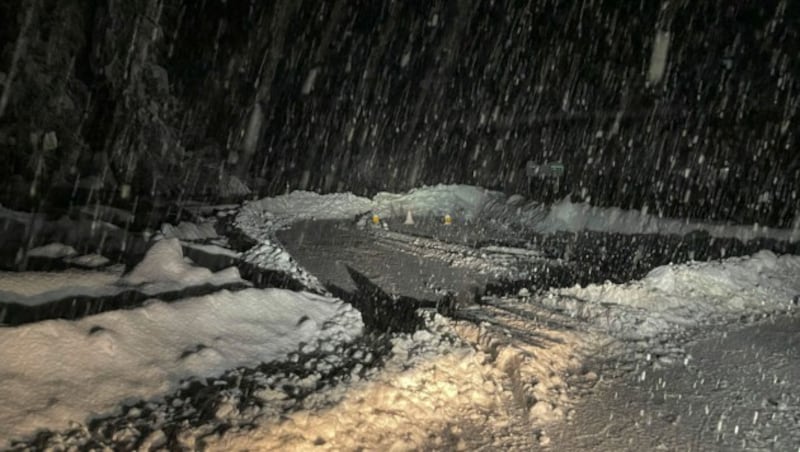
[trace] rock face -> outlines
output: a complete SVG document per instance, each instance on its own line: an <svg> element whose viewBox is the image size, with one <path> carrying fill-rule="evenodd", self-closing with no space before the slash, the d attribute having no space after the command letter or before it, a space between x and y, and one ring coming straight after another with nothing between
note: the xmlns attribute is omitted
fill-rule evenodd
<svg viewBox="0 0 800 452"><path fill-rule="evenodd" d="M539 0L525 2L465 0L388 2L338 0L210 1L179 0L15 0L0 5L0 85L0 152L3 158L3 200L53 198L59 187L72 187L85 179L110 202L133 203L136 198L214 196L219 185L235 177L265 195L296 188L326 191L351 190L363 194L440 182L470 183L517 192L527 191L526 163L563 162L572 197L590 198L594 204L656 209L666 214L788 225L795 214L800 166L796 150L799 61L796 57L800 4L783 0L729 2L665 1L660 6L650 2Z"/></svg>

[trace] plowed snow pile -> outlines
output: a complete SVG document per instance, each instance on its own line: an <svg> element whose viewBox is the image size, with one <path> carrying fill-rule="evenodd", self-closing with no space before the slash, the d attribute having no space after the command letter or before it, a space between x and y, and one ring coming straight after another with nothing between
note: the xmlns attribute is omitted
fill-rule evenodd
<svg viewBox="0 0 800 452"><path fill-rule="evenodd" d="M731 258L717 262L691 262L686 264L662 266L651 271L644 279L625 284L606 284L552 290L539 301L545 305L557 308L574 316L591 320L616 336L631 339L646 338L675 329L718 321L728 321L744 316L791 310L796 304L800 295L800 257L791 255L777 256L769 251L762 251L752 256Z"/></svg>

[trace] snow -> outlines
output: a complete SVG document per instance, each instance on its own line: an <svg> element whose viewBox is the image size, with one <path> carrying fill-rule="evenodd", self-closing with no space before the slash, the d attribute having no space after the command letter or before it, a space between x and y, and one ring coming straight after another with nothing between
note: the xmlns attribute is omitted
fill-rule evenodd
<svg viewBox="0 0 800 452"><path fill-rule="evenodd" d="M30 223L33 220L44 221L44 215L38 214L32 214L27 212L23 212L15 210L9 209L0 205L0 219L9 220L19 223L26 224Z"/></svg>
<svg viewBox="0 0 800 452"><path fill-rule="evenodd" d="M578 316L590 318L601 323L615 334L631 338L650 337L677 327L697 326L718 319L734 319L741 316L787 310L792 307L794 297L800 294L800 256L777 256L769 251L762 251L752 256L730 258L719 262L694 262L678 265L669 265L656 268L641 280L623 284L608 283L562 289L552 289L545 298L546 303L557 305Z"/></svg>
<svg viewBox="0 0 800 452"><path fill-rule="evenodd" d="M503 197L503 193L486 190L480 187L465 185L448 185L440 184L435 186L429 186L413 189L403 194L396 194L384 192L378 193L373 200L375 206L372 210L383 218L395 217L401 218L411 211L413 215L430 216L440 216L449 215L466 220L473 220L478 218L484 205L490 201Z"/></svg>
<svg viewBox="0 0 800 452"><path fill-rule="evenodd" d="M582 341L573 332L548 330L536 324L536 331L554 341L546 348L528 344L510 343L507 333L466 322L454 322L437 315L427 318L425 328L414 333L396 335L391 338L391 355L379 372L364 380L356 379L345 387L335 387L309 397L304 401L301 409L280 417L258 419L257 428L204 439L205 450L308 450L316 446L331 450L357 450L361 448L396 450L463 450L468 429L485 429L487 435L479 440L491 450L510 450L501 433L513 422L511 411L531 409L522 427L530 434L533 422L547 422L563 417L564 381L558 376L578 364L575 356L581 351ZM258 395L271 400L285 395L265 390ZM529 406L523 399L539 402ZM531 447L518 447L514 450L529 450ZM516 384L516 392L508 389Z"/></svg>
<svg viewBox="0 0 800 452"><path fill-rule="evenodd" d="M535 232L550 233L558 231L577 232L584 230L628 234L668 234L683 235L696 231L705 231L714 237L725 238L735 238L745 242L757 238L768 238L792 242L800 240L800 229L777 229L753 225L740 225L718 224L682 219L663 218L640 211L598 207L585 203L573 203L565 198L551 207L545 218L532 225Z"/></svg>
<svg viewBox="0 0 800 452"><path fill-rule="evenodd" d="M147 295L154 296L161 292L181 290L191 286L208 285L221 286L229 284L246 284L235 267L231 267L218 272L212 272L205 268L194 266L185 261L180 243L177 239L164 239L154 243L140 263L130 273L120 276L118 269L99 271L76 270L72 269L62 272L42 272L28 273L0 272L0 300L7 303L12 302L28 306L32 306L76 296L88 296L97 297L112 296L134 287Z"/></svg>
<svg viewBox="0 0 800 452"><path fill-rule="evenodd" d="M470 321L455 321L435 315L415 334L386 336L392 348L374 371L363 373L360 361L339 384L317 386L323 374L348 359L338 346L360 337L363 326L357 310L339 300L306 292L249 289L234 293L224 291L167 304L155 299L136 310L108 312L71 322L51 321L0 330L0 376L6 384L0 390L0 442L45 428L53 430L119 411L122 405L169 396L186 377L219 375L238 366L252 366L272 360L299 359L296 352L313 355L302 377L284 369L263 377L271 382L250 393L217 401L212 411L217 422L248 427L208 437L209 424L180 428L188 438L200 438L209 450L255 449L304 449L316 444L335 449L354 449L363 445L401 449L454 449L466 446L462 425L487 434L479 443L498 450L512 448L503 439L515 420L508 407L522 414L524 437L543 445L552 440L537 426L569 417L568 372L594 382L598 374L582 371L584 347L622 342L655 344L654 337L714 322L793 309L800 291L800 258L763 251L752 256L658 267L639 281L548 290L544 295L522 287L515 295L470 306L458 312ZM437 185L399 194L379 193L372 200L348 194L321 195L309 192L297 192L244 204L234 224L258 243L240 257L260 267L286 271L311 290L326 292L315 276L303 270L275 238L275 232L303 219L352 220L374 214L400 222L408 216L453 216L457 222L484 221L519 224L542 233L587 230L628 234L684 234L701 229L715 236L797 238L797 231L778 231L758 227L720 225L660 218L643 212L590 206L563 200L550 207L469 185ZM168 238L155 242L141 263L121 278L111 271L20 274L17 280L0 273L0 289L29 300L79 291L100 293L134 287L152 295L165 288L224 281L242 281L235 269L215 273L191 264L183 256L180 238L191 241L212 238L208 223L162 227ZM420 260L453 255L448 266L487 265L462 247L380 230L375 241L418 251ZM543 259L538 251L491 245L478 251L498 256L497 267L509 268L508 261ZM267 402L254 413L237 412L244 397L255 397ZM158 424L140 444L163 445L169 441ZM299 399L281 384L285 381L309 391ZM211 252L240 256L210 245L184 244Z"/></svg>
<svg viewBox="0 0 800 452"><path fill-rule="evenodd" d="M202 284L212 279L212 272L205 268L191 265L184 260L181 244L178 239L166 239L155 242L150 248L141 262L131 271L120 279L120 284L135 285L150 283L177 282L187 285Z"/></svg>
<svg viewBox="0 0 800 452"><path fill-rule="evenodd" d="M193 249L204 252L208 254L216 255L225 256L232 258L237 259L241 257L241 253L234 251L224 247L212 244L201 244L189 242L185 242L181 242L182 247L187 248Z"/></svg>
<svg viewBox="0 0 800 452"><path fill-rule="evenodd" d="M181 380L193 376L212 376L234 367L251 365L281 359L302 346L311 349L352 340L361 333L360 313L339 300L310 294L273 289L262 290L249 289L234 293L226 291L169 304L154 300L144 307L103 313L76 321L48 321L12 328L0 328L0 359L2 363L0 395L0 444L13 438L33 434L37 429L65 429L71 421L86 422L90 417L115 411L126 401L155 398L174 390Z"/></svg>
<svg viewBox="0 0 800 452"><path fill-rule="evenodd" d="M289 194L262 199L244 204L236 218L235 225L245 234L257 242L257 245L243 253L244 260L266 270L279 271L296 276L304 286L316 292L322 293L327 292L317 278L298 266L295 260L283 249L274 236L275 232L302 220L353 219L371 210L372 204L369 199L356 196L350 193L340 193L324 195L306 191L296 191Z"/></svg>
<svg viewBox="0 0 800 452"><path fill-rule="evenodd" d="M647 80L648 84L658 84L662 79L666 69L667 57L670 45L671 37L671 33L667 31L658 30L655 37L652 50L649 69L647 75Z"/></svg>
<svg viewBox="0 0 800 452"><path fill-rule="evenodd" d="M307 191L295 191L288 194L266 198L248 203L243 206L240 216L267 213L265 220L269 223L273 232L298 221L314 219L318 220L333 219L352 219L371 210L373 205L371 200L348 193L335 193L324 195Z"/></svg>
<svg viewBox="0 0 800 452"><path fill-rule="evenodd" d="M246 204L238 219L253 222L256 218L267 229L274 232L298 221L310 219L330 219L347 220L366 213L378 215L381 219L396 218L401 221L411 212L413 216L438 216L451 215L455 221L490 221L519 226L537 233L545 233L590 231L629 234L665 234L684 235L696 231L704 231L714 237L739 239L745 242L757 238L766 238L794 242L800 240L800 225L791 229L777 229L756 225L735 225L682 219L664 218L644 211L592 206L587 203L574 203L566 198L550 206L525 201L519 194L506 197L503 193L469 185L439 185L416 188L401 194L380 192L372 200L347 193L338 193L323 195L311 192L299 191Z"/></svg>
<svg viewBox="0 0 800 452"><path fill-rule="evenodd" d="M73 247L59 243L53 243L31 249L27 253L29 257L39 257L57 259L74 256L78 253L76 251Z"/></svg>
<svg viewBox="0 0 800 452"><path fill-rule="evenodd" d="M49 293L58 293L59 298L64 297L63 292L71 289L84 292L92 292L100 288L112 285L118 280L122 273L122 269L114 269L106 271L93 271L73 269L68 269L58 272L0 272L0 298L4 301L18 301L25 297L34 297Z"/></svg>
<svg viewBox="0 0 800 452"><path fill-rule="evenodd" d="M218 186L218 195L223 198L238 198L250 195L253 191L240 179L234 175L228 175L222 177Z"/></svg>
<svg viewBox="0 0 800 452"><path fill-rule="evenodd" d="M165 238L177 238L182 240L193 241L211 239L219 237L214 226L214 222L210 221L206 221L198 224L190 222L181 222L176 226L166 223L161 226L161 232Z"/></svg>
<svg viewBox="0 0 800 452"><path fill-rule="evenodd" d="M110 206L102 205L97 204L97 205L79 207L80 213L94 219L103 219L115 224L122 225L129 224L133 222L135 218L133 213L128 211ZM102 187L102 182L100 182L100 187Z"/></svg>
<svg viewBox="0 0 800 452"><path fill-rule="evenodd" d="M96 268L103 267L109 264L110 260L102 255L96 254L88 254L86 255L76 256L65 259L65 262L77 266L87 268Z"/></svg>
<svg viewBox="0 0 800 452"><path fill-rule="evenodd" d="M687 358L661 367L655 354L640 358L634 363L617 362L611 365L632 368L630 373L621 378L606 381L584 400L577 403L571 422L554 427L551 433L556 450L590 450L599 452L629 450L633 444L640 450L795 451L800 443L800 432L797 428L798 398L796 382L800 380L799 364L800 322L797 316L776 316L754 324L706 328L699 339L687 344Z"/></svg>
<svg viewBox="0 0 800 452"><path fill-rule="evenodd" d="M317 293L326 293L327 291L317 277L311 274L303 268L299 266L295 259L282 247L272 240L264 239L261 244L257 245L244 253L242 258L247 262L256 265L261 268L267 270L284 272L293 276L306 288Z"/></svg>

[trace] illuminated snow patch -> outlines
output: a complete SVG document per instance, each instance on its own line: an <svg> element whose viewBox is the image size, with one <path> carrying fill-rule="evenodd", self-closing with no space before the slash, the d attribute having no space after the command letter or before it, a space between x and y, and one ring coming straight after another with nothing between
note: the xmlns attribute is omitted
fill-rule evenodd
<svg viewBox="0 0 800 452"><path fill-rule="evenodd" d="M583 338L571 332L546 331L553 341L547 348L510 343L506 336L466 322L455 323L437 316L427 324L430 329L393 337L391 357L373 378L342 387L335 387L306 399L301 410L282 416L259 419L256 428L203 439L204 450L307 450L318 447L328 450L356 450L364 448L371 450L450 450L466 447L466 442L459 438L469 429L486 429L498 437L479 438L479 442L493 450L508 450L502 432L512 421L509 406L528 411L529 429L563 418L566 407L566 384L560 375L578 365L577 355L584 346ZM511 388L520 382L526 382L519 390L530 399L519 405ZM546 332L537 326L538 333Z"/></svg>

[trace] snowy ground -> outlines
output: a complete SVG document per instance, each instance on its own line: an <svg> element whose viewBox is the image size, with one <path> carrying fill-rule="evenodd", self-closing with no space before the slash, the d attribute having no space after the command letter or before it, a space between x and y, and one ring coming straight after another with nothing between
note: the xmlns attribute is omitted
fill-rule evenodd
<svg viewBox="0 0 800 452"><path fill-rule="evenodd" d="M790 382L800 374L793 355L779 346L796 340L800 294L800 257L757 250L762 243L776 250L795 249L799 232L662 219L640 212L593 208L564 201L550 208L475 187L438 185L402 194L381 193L372 199L300 192L210 211L205 221L161 227L161 239L127 272L108 263L78 266L74 244L52 245L33 252L68 264L62 272L0 274L0 303L39 302L74 293L109 296L133 286L153 299L127 310L114 310L73 320L50 320L0 329L0 371L6 384L0 390L0 443L19 449L63 448L261 450L300 450L316 447L338 450L386 447L393 450L530 450L534 449L617 450L652 448L707 450L746 447L778 450L796 443L798 395ZM243 281L237 269L206 268L184 257L182 249L218 257L218 262L280 273L301 290L269 288L261 281ZM412 331L382 332L363 306L372 303L390 319L402 301L424 306ZM240 287L161 301L159 294L235 281ZM676 243L691 248L701 241L708 249L696 251L706 262L691 261L692 254L667 250ZM456 294L456 304L437 314L434 305ZM348 267L366 276L371 289L354 280ZM614 271L618 262L637 267L636 272ZM754 389L771 378L769 389ZM20 214L1 211L12 220ZM714 354L708 343L725 352Z"/></svg>
<svg viewBox="0 0 800 452"><path fill-rule="evenodd" d="M555 442L565 450L619 451L632 450L686 450L709 451L754 450L797 451L800 447L800 396L795 383L799 381L800 319L796 316L779 316L751 325L710 329L686 347L686 363L666 366L653 366L653 358L641 357L636 363L624 362L619 366L636 366L624 378L606 380L598 385L596 394L578 402L570 419L551 433Z"/></svg>

